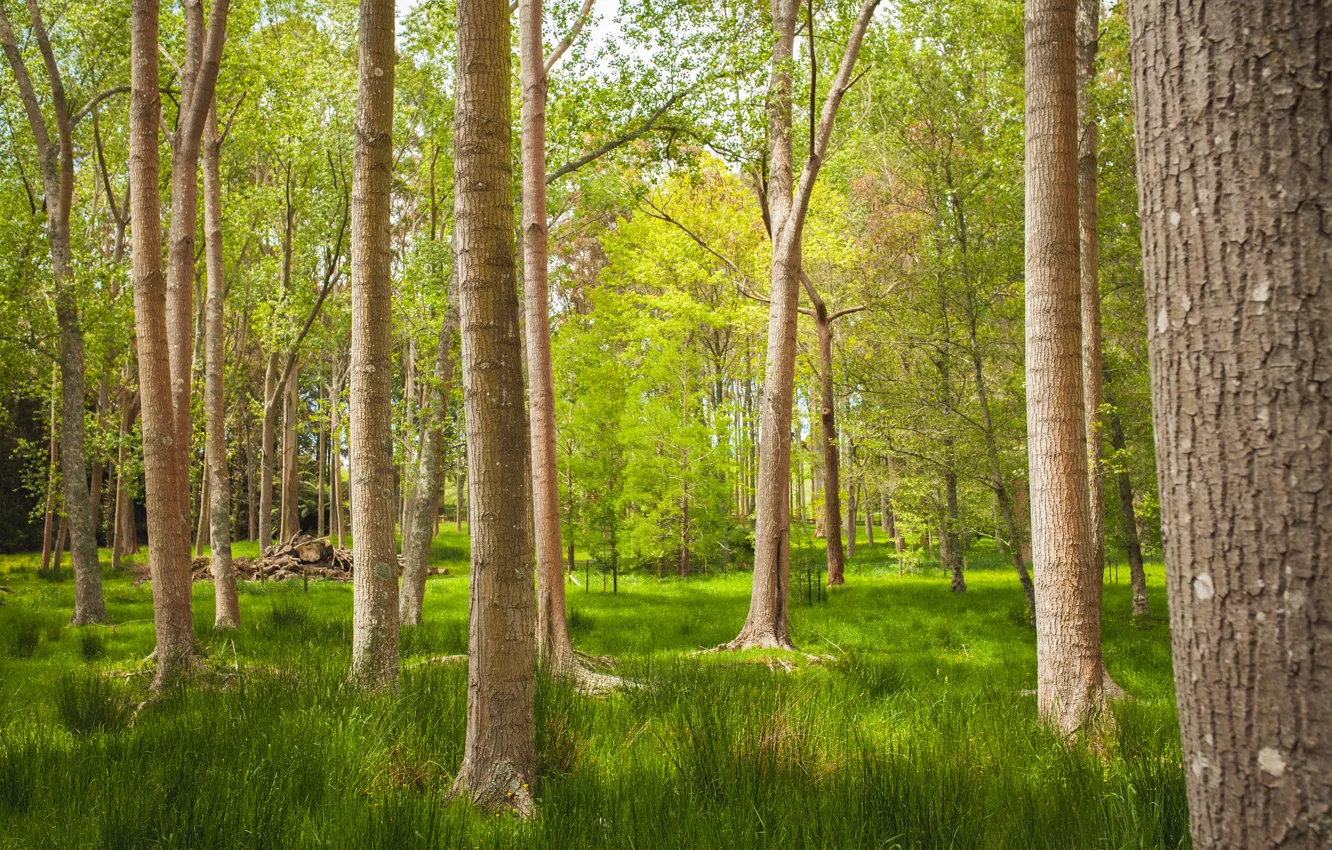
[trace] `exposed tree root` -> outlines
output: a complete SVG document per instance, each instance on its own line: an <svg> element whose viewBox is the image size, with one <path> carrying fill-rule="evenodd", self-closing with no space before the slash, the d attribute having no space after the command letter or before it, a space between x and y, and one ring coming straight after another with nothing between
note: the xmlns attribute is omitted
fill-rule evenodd
<svg viewBox="0 0 1332 850"><path fill-rule="evenodd" d="M474 769L466 760L448 794L449 798L463 798L487 813L495 814L509 812L523 819L532 819L535 815L535 805L528 784L508 761L492 765L484 772Z"/></svg>

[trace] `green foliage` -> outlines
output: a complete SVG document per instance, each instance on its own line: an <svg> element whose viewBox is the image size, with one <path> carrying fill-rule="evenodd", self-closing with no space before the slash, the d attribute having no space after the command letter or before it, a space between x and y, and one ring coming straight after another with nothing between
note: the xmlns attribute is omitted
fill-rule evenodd
<svg viewBox="0 0 1332 850"><path fill-rule="evenodd" d="M125 688L109 678L92 673L62 675L54 686L54 707L60 723L70 732L77 735L117 731L126 726L132 714L133 705Z"/></svg>

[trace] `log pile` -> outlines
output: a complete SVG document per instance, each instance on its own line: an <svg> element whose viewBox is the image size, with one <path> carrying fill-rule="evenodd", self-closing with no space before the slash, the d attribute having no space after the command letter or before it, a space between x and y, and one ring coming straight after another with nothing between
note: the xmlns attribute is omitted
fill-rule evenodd
<svg viewBox="0 0 1332 850"><path fill-rule="evenodd" d="M317 538L299 532L288 540L263 549L260 558L237 557L233 561L237 578L252 581L285 581L290 579L307 577L342 582L352 581L354 563L352 549L333 546L326 538ZM192 560L192 573L194 581L210 581L212 577L209 557L197 557ZM448 569L433 568L428 571L430 575L448 575Z"/></svg>

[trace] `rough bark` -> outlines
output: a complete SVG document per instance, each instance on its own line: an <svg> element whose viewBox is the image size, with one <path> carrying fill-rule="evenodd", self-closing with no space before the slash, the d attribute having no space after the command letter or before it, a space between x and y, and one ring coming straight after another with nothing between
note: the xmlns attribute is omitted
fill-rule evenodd
<svg viewBox="0 0 1332 850"><path fill-rule="evenodd" d="M203 159L205 257L207 281L205 332L205 433L210 525L210 562L215 594L215 629L239 628L240 624L239 603L231 550L231 497L225 433L224 354L224 299L226 288L224 279L220 160L221 140L214 101L206 119Z"/></svg>
<svg viewBox="0 0 1332 850"><path fill-rule="evenodd" d="M194 321L194 293L198 199L198 177L203 131L212 102L224 42L228 0L213 0L206 25L202 0L183 0L181 5L186 29L185 50L179 75L180 97L175 131L171 135L171 207L166 266L166 317L171 377L171 401L174 413L176 484L183 490L177 506L185 512L187 525L190 502L189 470L192 436L190 401L195 344Z"/></svg>
<svg viewBox="0 0 1332 850"><path fill-rule="evenodd" d="M394 491L395 468L392 435L391 383L392 371L392 304L390 202L393 153L391 136L394 110L395 0L361 0L359 38L359 93L355 130L351 221L352 277L352 324L350 382L350 455L355 474L351 479L352 501L351 523L355 563L354 598L352 680L365 687L396 686L399 673L399 634Z"/></svg>
<svg viewBox="0 0 1332 850"><path fill-rule="evenodd" d="M1332 160L1327 155L1332 116L1331 20L1327 3L1314 0L1219 0L1165 4L1134 0L1129 5L1153 406L1176 690L1194 847L1201 848L1325 848L1332 834L1332 670L1327 654L1332 636L1332 563L1326 549L1332 534L1332 378L1327 359L1332 328L1332 237L1326 212L1332 192Z"/></svg>
<svg viewBox="0 0 1332 850"><path fill-rule="evenodd" d="M1026 7L1027 82L1026 87L1026 359L1030 495L1036 603L1038 710L1042 718L1064 732L1079 730L1095 716L1102 703L1104 674L1100 634L1101 572L1093 560L1082 384L1078 245L1075 0L1031 0Z"/></svg>
<svg viewBox="0 0 1332 850"><path fill-rule="evenodd" d="M443 422L448 398L451 393L453 374L453 362L451 356L453 329L457 319L456 298L451 297L440 333L432 374L433 383L428 387L428 402L422 413L420 444L416 459L416 472L410 479L411 494L407 500L411 510L403 535L403 571L399 602L400 619L403 625L419 625L422 621L422 608L433 529L435 500L423 494L436 494L439 475L439 457L443 440Z"/></svg>
<svg viewBox="0 0 1332 850"><path fill-rule="evenodd" d="M473 507L467 717L464 757L452 790L486 810L512 810L523 816L532 816L535 761L534 701L536 656L530 450L524 395L518 303L514 275L511 152L509 8L505 0L460 0L457 6L458 53L455 128L455 263L460 301L463 384L471 503Z"/></svg>
<svg viewBox="0 0 1332 850"><path fill-rule="evenodd" d="M133 0L131 20L130 176L132 183L132 274L142 413L144 472L149 522L149 565L152 582L157 649L154 685L158 690L175 682L189 667L194 651L191 604L191 584L185 492L180 483L167 322L167 298L161 264L158 133L161 111L158 71L159 6L157 0Z"/></svg>
<svg viewBox="0 0 1332 850"><path fill-rule="evenodd" d="M1103 431L1101 409L1103 399L1102 338L1099 275L1098 214L1098 131L1092 98L1099 33L1101 0L1077 0L1076 28L1077 32L1078 194L1079 251L1081 306L1083 397L1089 477L1089 496L1093 563L1104 573L1105 551Z"/></svg>
<svg viewBox="0 0 1332 850"><path fill-rule="evenodd" d="M1126 447L1125 435L1118 412L1113 409L1107 418L1112 448L1117 457L1115 476L1119 503L1123 542L1129 567L1132 595L1132 613L1134 617L1145 616L1149 613L1143 555L1137 525L1132 482L1124 462Z"/></svg>

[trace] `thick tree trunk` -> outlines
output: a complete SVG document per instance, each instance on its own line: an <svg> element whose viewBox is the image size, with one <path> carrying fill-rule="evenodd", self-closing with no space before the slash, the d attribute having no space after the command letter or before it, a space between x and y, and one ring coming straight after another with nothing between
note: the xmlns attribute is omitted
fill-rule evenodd
<svg viewBox="0 0 1332 850"><path fill-rule="evenodd" d="M455 258L462 332L462 368L471 496L477 519L472 525L469 654L466 741L453 791L487 810L512 810L528 818L534 813L531 785L535 779L534 703L536 652L530 447L524 399L519 313L514 277L510 110L510 25L506 0L460 0L457 6L458 55L455 130Z"/></svg>
<svg viewBox="0 0 1332 850"><path fill-rule="evenodd" d="M351 519L355 563L352 680L365 687L396 686L399 674L399 635L391 394L392 364L392 303L390 205L393 152L391 137L394 111L395 0L360 0L359 89L355 134L351 221L352 273L352 323L350 387L351 462L356 474L351 479L353 505Z"/></svg>
<svg viewBox="0 0 1332 850"><path fill-rule="evenodd" d="M184 489L179 482L180 469L166 311L167 299L161 265L158 138L161 109L158 73L159 8L157 0L133 0L131 24L130 174L132 183L132 264L135 323L143 424L143 459L149 521L149 564L152 583L157 648L154 687L161 689L173 683L189 668L194 649L191 604L191 583Z"/></svg>
<svg viewBox="0 0 1332 850"><path fill-rule="evenodd" d="M1194 846L1200 848L1323 848L1332 826L1332 666L1327 657L1332 607L1332 511L1327 504L1332 467L1332 390L1327 362L1332 313L1332 238L1326 211L1332 186L1327 144L1332 122L1332 68L1327 59L1332 30L1326 3L1307 0L1231 0L1170 4L1134 0L1129 5L1153 403L1176 691Z"/></svg>
<svg viewBox="0 0 1332 850"><path fill-rule="evenodd" d="M1077 32L1078 194L1079 250L1081 304L1083 395L1088 463L1093 565L1104 573L1105 549L1103 435L1101 409L1103 394L1098 228L1098 132L1092 96L1095 77L1095 61L1098 48L1101 0L1077 0L1076 28Z"/></svg>
<svg viewBox="0 0 1332 850"><path fill-rule="evenodd" d="M1026 269L1026 369L1032 529L1036 601L1038 712L1059 730L1072 733L1089 722L1102 706L1104 670L1101 655L1101 571L1094 561L1089 503L1085 419L1083 414L1078 247L1075 0L1030 0L1026 13L1027 86Z"/></svg>
<svg viewBox="0 0 1332 850"><path fill-rule="evenodd" d="M207 491L209 500L211 569L215 593L215 629L239 628L240 624L239 603L231 550L231 498L225 432L224 357L224 306L225 286L223 260L220 149L215 101L210 108L206 123L203 157L205 238L207 289L205 329L205 401L204 406L206 439Z"/></svg>
<svg viewBox="0 0 1332 850"><path fill-rule="evenodd" d="M443 441L443 422L447 401L452 389L453 365L451 356L453 327L457 320L456 298L451 296L439 337L433 371L433 384L427 388L429 401L422 411L420 446L417 455L417 468L411 479L411 496L406 500L412 511L403 533L403 571L399 602L400 619L403 625L419 625L422 621L422 609L433 528L434 508L428 495L436 493L439 471L438 459Z"/></svg>
<svg viewBox="0 0 1332 850"><path fill-rule="evenodd" d="M1119 502L1123 541L1129 566L1132 594L1132 613L1134 617L1146 616L1149 612L1143 556L1137 525L1132 483L1124 462L1126 447L1125 437L1118 411L1112 410L1108 417L1108 422L1112 447L1118 457L1117 470L1115 474Z"/></svg>
<svg viewBox="0 0 1332 850"><path fill-rule="evenodd" d="M832 331L825 307L816 311L815 318L820 360L820 414L822 427L824 516L823 531L826 536L827 579L829 586L844 585L844 572L845 556L843 547L841 518L839 436L837 428L832 368ZM854 521L851 532L854 538Z"/></svg>

